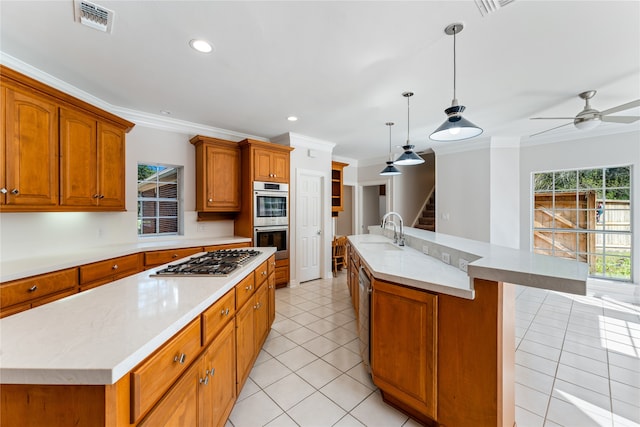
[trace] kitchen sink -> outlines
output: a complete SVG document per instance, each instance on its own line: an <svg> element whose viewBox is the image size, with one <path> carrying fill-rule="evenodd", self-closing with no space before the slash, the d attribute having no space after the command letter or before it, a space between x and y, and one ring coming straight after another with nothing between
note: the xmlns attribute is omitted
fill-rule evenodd
<svg viewBox="0 0 640 427"><path fill-rule="evenodd" d="M387 251L400 251L404 250L400 247L388 242L364 242L359 245L368 250Z"/></svg>

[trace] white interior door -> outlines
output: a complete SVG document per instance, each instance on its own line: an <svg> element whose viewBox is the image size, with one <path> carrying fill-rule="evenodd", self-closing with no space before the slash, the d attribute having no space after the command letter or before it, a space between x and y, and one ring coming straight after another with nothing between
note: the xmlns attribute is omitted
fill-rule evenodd
<svg viewBox="0 0 640 427"><path fill-rule="evenodd" d="M300 283L320 278L321 266L322 225L322 186L323 180L322 176L301 174L299 179L297 191L297 242L299 258L298 262L300 267L299 276Z"/></svg>

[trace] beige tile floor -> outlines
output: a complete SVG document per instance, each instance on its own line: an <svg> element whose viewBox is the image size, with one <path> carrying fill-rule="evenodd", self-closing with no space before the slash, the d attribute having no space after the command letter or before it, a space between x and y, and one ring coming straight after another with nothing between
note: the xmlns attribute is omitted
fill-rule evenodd
<svg viewBox="0 0 640 427"><path fill-rule="evenodd" d="M590 283L588 297L581 297L518 286L516 300L516 418L519 427L555 426L576 427L601 426L640 426L640 295L633 285L612 286ZM295 288L278 289L276 293L277 316L270 334L227 422L227 427L292 426L327 427L365 426L374 427L417 426L416 422L382 402L379 392L364 369L358 351L355 317L346 285L346 275L343 271L337 278L312 281Z"/></svg>

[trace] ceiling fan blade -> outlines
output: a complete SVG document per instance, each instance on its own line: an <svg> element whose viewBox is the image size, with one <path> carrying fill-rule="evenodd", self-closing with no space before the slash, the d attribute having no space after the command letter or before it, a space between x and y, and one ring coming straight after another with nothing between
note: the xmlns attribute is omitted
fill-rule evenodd
<svg viewBox="0 0 640 427"><path fill-rule="evenodd" d="M604 116L600 119L605 122L626 123L632 123L636 121L640 120L640 116Z"/></svg>
<svg viewBox="0 0 640 427"><path fill-rule="evenodd" d="M529 136L532 137L551 131L565 126L567 126L573 124L573 122L569 122L571 123L566 123L562 125L551 128L531 135Z"/></svg>
<svg viewBox="0 0 640 427"><path fill-rule="evenodd" d="M574 117L532 117L534 118L530 118L530 120L547 120L551 119L556 120L573 120L576 118Z"/></svg>
<svg viewBox="0 0 640 427"><path fill-rule="evenodd" d="M636 100L628 103L620 105L616 107L611 108L607 110L602 111L600 114L604 116L605 115L611 114L617 112L626 110L640 106L640 99Z"/></svg>

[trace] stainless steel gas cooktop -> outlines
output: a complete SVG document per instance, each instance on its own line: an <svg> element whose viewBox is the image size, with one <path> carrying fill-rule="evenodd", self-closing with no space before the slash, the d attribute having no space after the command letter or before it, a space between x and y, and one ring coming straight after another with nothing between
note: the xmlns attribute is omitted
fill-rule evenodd
<svg viewBox="0 0 640 427"><path fill-rule="evenodd" d="M176 264L172 264L165 268L157 271L150 276L174 277L179 276L201 277L214 276L227 276L235 270L248 262L254 257L260 254L260 251L249 249L230 249L208 252L205 254L197 256Z"/></svg>

